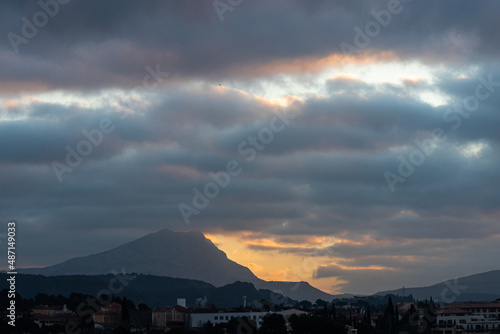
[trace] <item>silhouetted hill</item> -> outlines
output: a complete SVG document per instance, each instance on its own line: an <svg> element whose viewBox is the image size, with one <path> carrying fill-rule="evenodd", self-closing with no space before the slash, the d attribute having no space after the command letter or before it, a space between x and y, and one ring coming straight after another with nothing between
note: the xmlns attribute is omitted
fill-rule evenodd
<svg viewBox="0 0 500 334"><path fill-rule="evenodd" d="M175 232L164 229L107 251L92 255L71 259L56 265L40 268L17 269L21 273L50 276L63 275L102 275L124 269L128 272L204 281L216 286L221 286L239 281L252 283L260 289L276 290L293 299L314 301L319 298L330 301L332 296L311 286L306 282L267 282L260 279L247 268L227 258L226 254L218 248L200 232Z"/></svg>
<svg viewBox="0 0 500 334"><path fill-rule="evenodd" d="M330 302L333 300L334 296L330 294L324 292L312 286L307 282L304 281L298 282L262 281L257 283L256 281L255 286L260 289L268 289L280 293L293 299L301 301L306 300L310 301L314 303L317 299L321 299Z"/></svg>
<svg viewBox="0 0 500 334"><path fill-rule="evenodd" d="M412 294L415 299L421 300L428 299L432 296L433 300L447 303L455 301L491 301L500 297L500 270L486 272L449 280L429 286L425 287L409 288L405 288L405 295ZM377 295L384 295L388 294L403 295L402 289L378 292Z"/></svg>
<svg viewBox="0 0 500 334"><path fill-rule="evenodd" d="M237 282L217 288L210 284L201 281L139 274L127 274L127 279L122 279L126 286L122 285L113 274L88 276L84 275L50 276L20 274L16 275L16 291L24 298L31 298L40 293L56 295L60 294L67 297L74 292L92 295L98 297L99 292L106 293L113 289L118 292L113 295L121 297L125 296L137 304L144 303L153 308L158 306L175 305L178 298L186 298L188 307L195 307L196 301L206 297L208 303L220 308L238 307L243 305L243 297L247 296L248 306L258 307L260 301L264 299L269 300L276 299L282 301L288 300L281 295L276 295L268 290L257 290L252 283ZM8 288L7 275L2 273L0 277L0 290ZM112 287L110 290L110 282L112 282ZM289 302L293 304L294 300Z"/></svg>
<svg viewBox="0 0 500 334"><path fill-rule="evenodd" d="M43 268L20 269L19 272L30 274L38 274L47 276L64 275L97 275L108 274L114 270L119 272L123 267L128 272L133 272L161 276L202 280L216 286L220 286L238 281L255 282L259 280L249 269L228 259L225 253L218 248L200 232L175 232L164 229L107 251L92 255L70 259L59 264Z"/></svg>

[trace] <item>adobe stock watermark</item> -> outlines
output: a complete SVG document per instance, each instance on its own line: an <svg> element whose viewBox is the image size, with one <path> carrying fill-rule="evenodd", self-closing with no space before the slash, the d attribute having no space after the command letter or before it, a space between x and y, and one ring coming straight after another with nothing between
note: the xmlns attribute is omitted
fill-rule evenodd
<svg viewBox="0 0 500 334"><path fill-rule="evenodd" d="M426 308L423 315L419 314L419 312L415 312L410 316L409 321L410 325L418 327L417 333L423 333L427 328L432 327L436 320L437 312L433 303L430 303L428 308ZM452 284L448 279L442 283L447 286L441 290L440 298L442 299L438 300L448 304L455 302L462 293L461 291L466 290L467 286L459 284L457 277ZM409 334L408 332L404 331L398 334Z"/></svg>
<svg viewBox="0 0 500 334"><path fill-rule="evenodd" d="M63 182L63 177L65 173L71 173L76 168L88 157L93 153L94 149L103 143L105 135L110 134L117 128L111 119L107 118L102 118L99 122L97 127L90 130L84 129L81 131L83 138L74 146L67 145L65 149L67 153L64 162L54 161L50 164L59 183ZM129 96L138 94L142 97L144 92L154 90L169 76L169 72L162 72L158 63L154 69L147 65L145 69L149 73L143 77L142 84L135 87L130 92ZM130 110L136 110L139 106L133 105L127 100L126 107ZM123 121L127 118L128 112L118 118ZM131 98L128 100L137 101L137 99Z"/></svg>
<svg viewBox="0 0 500 334"><path fill-rule="evenodd" d="M435 324L437 311L435 307L434 303L430 303L428 308L425 308L422 316L418 311L411 314L409 318L409 324L418 328L416 333L423 333L427 328L432 327L433 322ZM410 334L409 332L403 331L398 334Z"/></svg>
<svg viewBox="0 0 500 334"><path fill-rule="evenodd" d="M210 204L210 200L216 198L220 193L221 189L225 189L229 184L232 178L240 174L242 170L241 163L236 160L230 160L225 164L225 169L215 173L210 171L208 176L212 179L204 185L201 190L197 187L193 187L193 197L191 205L184 203L180 203L178 207L185 223L189 224L192 215L198 215ZM263 151L275 138L275 134L283 131L290 121L298 115L285 112L270 119L267 127L262 128L254 135L249 136L237 146L237 152L241 155L246 157L246 161L250 163L257 157L259 152Z"/></svg>
<svg viewBox="0 0 500 334"><path fill-rule="evenodd" d="M444 281L443 284L447 286L441 291L441 295L440 296L442 301L449 304L455 302L457 299L462 293L461 291L466 290L468 286L464 285L460 285L458 282L458 278L454 278L453 284L448 280Z"/></svg>
<svg viewBox="0 0 500 334"><path fill-rule="evenodd" d="M318 269L320 266L320 257L334 257L334 250L340 246L338 243L334 243L329 237L325 243L334 245L319 249L318 248L314 249L312 256L308 256L303 258L300 264L294 264L290 273L285 270L281 276L280 282L291 282L295 281L293 285L286 289L294 293L304 282L308 282ZM288 297L280 290L274 288L271 295L271 300L275 305L279 305L287 301Z"/></svg>
<svg viewBox="0 0 500 334"><path fill-rule="evenodd" d="M319 267L319 262L318 257L331 256L332 258L334 249L339 247L339 244L335 243L332 246L321 249L315 249L313 253L312 257L307 257L302 260L301 266L297 265L293 266L292 272L294 276L290 278L287 272L284 272L280 281L289 282L292 280L299 280L292 286L288 288L291 292L296 291L304 281L308 281L312 272ZM285 304L290 298L285 295L280 289L272 289L270 296L271 299L267 305L269 307L269 311L273 312L275 309L275 305ZM261 311L268 311L260 301L254 299L252 303L253 307ZM247 324L241 321L238 326L238 333L250 333L247 329ZM326 243L330 243L329 239Z"/></svg>
<svg viewBox="0 0 500 334"><path fill-rule="evenodd" d="M407 156L398 155L399 165L397 169L397 173L387 170L383 174L389 189L394 192L398 183L403 183L415 172L416 168L420 166L425 162L427 157L431 156L435 151L438 146L446 142L447 138L445 130L441 128L436 128L431 131L430 136L421 140L417 139L414 141L415 147ZM477 111L481 102L489 98L495 92L496 87L500 87L500 81L494 81L491 73L486 80L482 75L477 77L478 82L473 95L466 96L461 102L454 105L445 111L443 115L444 122L448 123L453 131L457 130L463 124L463 120L469 118L473 112Z"/></svg>
<svg viewBox="0 0 500 334"><path fill-rule="evenodd" d="M228 11L231 12L237 7L242 4L244 0L214 0L212 4L218 16L220 21L223 22L224 20L224 13Z"/></svg>
<svg viewBox="0 0 500 334"><path fill-rule="evenodd" d="M341 245L332 241L329 237L326 243L333 243L333 245L322 249L315 249L312 255L308 257L304 257L299 265L295 263L292 268L292 272L293 276L289 277L287 272L283 273L281 281L285 281L298 280L294 286L290 288L291 292L297 290L302 282L306 281L307 282L312 276L317 275L318 269L320 266L320 262L318 258L323 257L334 257L334 249L339 247Z"/></svg>
<svg viewBox="0 0 500 334"><path fill-rule="evenodd" d="M23 24L20 30L20 34L10 32L6 35L16 55L19 51L19 46L22 44L28 44L30 40L36 37L40 29L46 26L51 18L53 18L59 13L61 5L66 5L72 0L49 0L45 1L41 0L37 2L41 9L33 14L31 20L24 16L21 19Z"/></svg>
<svg viewBox="0 0 500 334"><path fill-rule="evenodd" d="M344 55L358 54L370 45L371 40L379 36L383 28L386 28L391 22L393 15L399 15L404 9L404 8L400 0L389 0L387 4L387 9L383 9L377 12L373 10L369 12L374 19L365 23L364 30L357 26L354 27L355 36L353 38L353 45L342 41L339 46ZM405 0L410 2L413 0Z"/></svg>
<svg viewBox="0 0 500 334"><path fill-rule="evenodd" d="M84 321L89 325L92 321L92 315L96 312L100 311L101 307L107 305L113 301L113 296L122 292L137 276L127 275L124 268L122 268L122 272L118 273L115 269L110 272L115 276L109 280L107 288L99 290L96 294L96 297L89 297L84 301L79 304L76 308L76 314L81 318L86 317ZM79 324L71 321L65 324L65 332L61 332L57 334L80 334L82 331Z"/></svg>

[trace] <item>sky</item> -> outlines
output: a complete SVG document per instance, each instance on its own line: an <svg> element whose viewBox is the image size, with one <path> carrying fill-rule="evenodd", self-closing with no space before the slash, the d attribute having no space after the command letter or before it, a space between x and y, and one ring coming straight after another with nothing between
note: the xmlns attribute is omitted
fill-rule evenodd
<svg viewBox="0 0 500 334"><path fill-rule="evenodd" d="M448 279L500 268L494 259L500 258L499 168L500 76L499 2L391 0L359 1L292 0L140 1L19 0L0 4L0 199L1 243L6 246L7 223L15 219L17 267L40 267L103 251L161 229L202 232L233 260L250 268L258 277L268 280L307 281L326 292L371 294L382 290L433 284Z"/></svg>

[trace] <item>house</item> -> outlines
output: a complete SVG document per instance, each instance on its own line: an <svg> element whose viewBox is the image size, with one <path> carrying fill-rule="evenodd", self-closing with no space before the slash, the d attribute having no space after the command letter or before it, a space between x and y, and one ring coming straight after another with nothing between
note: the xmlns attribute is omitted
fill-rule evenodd
<svg viewBox="0 0 500 334"><path fill-rule="evenodd" d="M162 307L154 309L152 313L152 327L165 328L185 326L186 322L186 315L189 311L187 309L179 305L172 307Z"/></svg>
<svg viewBox="0 0 500 334"><path fill-rule="evenodd" d="M451 309L461 309L469 311L473 315L481 316L487 319L494 320L500 320L500 302L469 302L459 303L455 302L440 308L444 310Z"/></svg>
<svg viewBox="0 0 500 334"><path fill-rule="evenodd" d="M77 315L73 313L59 314L48 316L50 315L44 315L39 313L37 314L33 314L33 320L40 328L44 326L64 325L70 322L75 323L79 323L81 319Z"/></svg>
<svg viewBox="0 0 500 334"><path fill-rule="evenodd" d="M67 314L72 312L67 309L66 305L62 306L58 306L58 305L54 306L42 305L38 305L31 309L34 314L38 314L46 316L54 316L57 314Z"/></svg>
<svg viewBox="0 0 500 334"><path fill-rule="evenodd" d="M66 305L62 306L56 306L38 305L31 309L33 316L33 320L39 327L46 326L59 325L63 325L69 322L73 322L77 323L79 321L79 317L75 314L66 308Z"/></svg>
<svg viewBox="0 0 500 334"><path fill-rule="evenodd" d="M436 312L436 326L432 331L436 334L474 333L500 333L500 303L477 303L469 302L467 303L452 303L440 308Z"/></svg>
<svg viewBox="0 0 500 334"><path fill-rule="evenodd" d="M121 323L121 312L122 306L115 302L114 302L102 307L100 311L93 313L93 319L94 323L101 325L106 328L110 327L113 328L119 326Z"/></svg>
<svg viewBox="0 0 500 334"><path fill-rule="evenodd" d="M414 311L418 311L418 307L415 303L411 302L401 302L396 304L397 308L400 317L401 317L405 314L413 307L416 310Z"/></svg>

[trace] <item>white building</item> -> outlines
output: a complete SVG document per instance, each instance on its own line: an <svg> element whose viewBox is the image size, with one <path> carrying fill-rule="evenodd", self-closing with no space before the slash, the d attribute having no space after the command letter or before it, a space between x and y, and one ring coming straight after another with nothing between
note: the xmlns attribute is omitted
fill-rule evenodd
<svg viewBox="0 0 500 334"><path fill-rule="evenodd" d="M457 333L487 333L500 332L500 303L453 303L437 310L436 328L432 331L436 333L440 332L447 333L452 329Z"/></svg>
<svg viewBox="0 0 500 334"><path fill-rule="evenodd" d="M256 322L257 328L260 328L263 319L266 314L273 313L281 314L286 320L293 314L307 314L309 313L304 311L293 309L281 311L273 312L223 312L221 311L217 313L190 313L189 318L189 327L201 327L209 321L214 325L222 323L226 323L231 320L240 317L245 317Z"/></svg>

